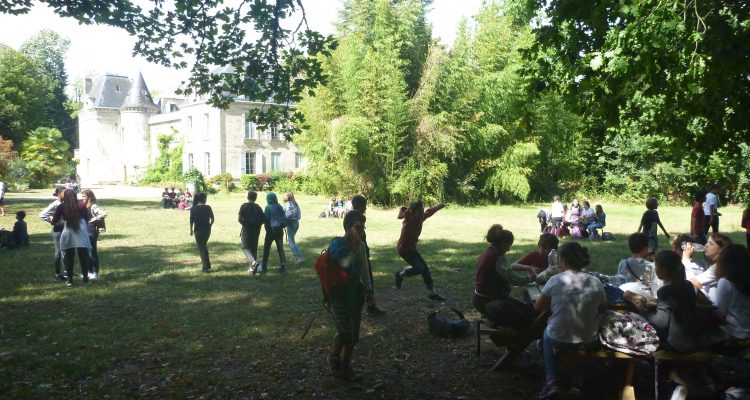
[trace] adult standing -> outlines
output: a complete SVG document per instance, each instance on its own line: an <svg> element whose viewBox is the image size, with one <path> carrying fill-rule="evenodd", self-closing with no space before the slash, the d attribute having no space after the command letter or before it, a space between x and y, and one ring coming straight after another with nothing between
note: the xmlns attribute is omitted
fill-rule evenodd
<svg viewBox="0 0 750 400"><path fill-rule="evenodd" d="M706 199L706 193L700 189L694 195L694 203L691 212L690 234L695 241L701 244L705 245L707 240L706 230L706 221L704 217L704 209L703 204Z"/></svg>
<svg viewBox="0 0 750 400"><path fill-rule="evenodd" d="M248 272L255 274L257 262L257 252L259 235L265 219L263 209L256 203L257 197L257 192L250 190L247 195L247 202L241 206L238 215L238 221L242 226L240 235L243 252L248 262L249 267Z"/></svg>
<svg viewBox="0 0 750 400"><path fill-rule="evenodd" d="M5 183L1 181L0 182L0 216L5 216L4 201L4 197L6 189Z"/></svg>
<svg viewBox="0 0 750 400"><path fill-rule="evenodd" d="M40 219L51 224L52 224L52 234L55 250L54 262L55 272L55 280L65 281L65 276L61 273L62 261L62 255L60 247L60 239L63 229L63 222L54 223L52 222L57 208L62 204L62 200L64 196L65 188L63 185L57 185L53 194L55 196L55 200L46 207L39 215Z"/></svg>
<svg viewBox="0 0 750 400"><path fill-rule="evenodd" d="M563 218L563 205L561 201L560 196L556 195L553 198L553 202L551 206L551 220L554 230L556 235L558 231L562 226Z"/></svg>
<svg viewBox="0 0 750 400"><path fill-rule="evenodd" d="M305 262L305 258L299 247L296 243L295 238L297 232L299 228L299 222L301 218L301 210L296 202L292 192L286 192L284 195L284 199L285 203L284 207L286 222L287 241L293 254L296 258L296 264L301 264Z"/></svg>
<svg viewBox="0 0 750 400"><path fill-rule="evenodd" d="M262 261L258 268L258 272L265 273L267 269L267 265L271 244L275 243L279 255L280 265L279 272L286 272L285 264L286 260L283 244L283 232L285 225L285 213L283 208L278 202L277 195L273 192L269 192L266 197L267 201L267 205L264 210L265 228L265 234Z"/></svg>
<svg viewBox="0 0 750 400"><path fill-rule="evenodd" d="M99 230L103 225L104 218L106 218L107 214L105 210L98 206L96 197L92 191L87 189L82 192L83 201L87 208L92 218L88 221L87 227L89 238L91 245L91 255L88 275L90 279L96 279L99 277L100 269L100 263L97 244L98 244Z"/></svg>
<svg viewBox="0 0 750 400"><path fill-rule="evenodd" d="M365 246L369 280L371 283L371 290L366 291L365 295L367 306L367 314L375 316L385 314L385 312L377 307L374 295L374 282L370 257L370 250L366 238L366 232L362 231L362 241ZM361 195L352 196L351 202L352 210L356 211L364 215L367 207L367 201L365 197Z"/></svg>
<svg viewBox="0 0 750 400"><path fill-rule="evenodd" d="M715 235L719 233L719 217L722 215L718 212L719 202L717 194L719 190L719 186L714 183L709 186L709 191L706 196L704 207L704 216L705 220L704 233L707 235L710 227Z"/></svg>
<svg viewBox="0 0 750 400"><path fill-rule="evenodd" d="M90 220L90 214L84 203L78 201L76 192L72 189L66 189L63 196L62 203L56 210L53 219L53 224L62 221L64 222L62 232L60 238L60 248L63 253L63 262L66 272L66 284L69 288L73 286L73 267L75 255L77 252L84 284L90 283L88 276L90 256L89 251L91 248L87 228L87 221Z"/></svg>

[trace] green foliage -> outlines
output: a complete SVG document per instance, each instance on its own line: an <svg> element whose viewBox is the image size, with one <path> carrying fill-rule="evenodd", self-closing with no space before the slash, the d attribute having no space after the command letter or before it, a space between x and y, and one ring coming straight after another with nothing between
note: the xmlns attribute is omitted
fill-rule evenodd
<svg viewBox="0 0 750 400"><path fill-rule="evenodd" d="M71 106L65 92L67 84L67 76L64 63L67 52L70 46L70 40L62 37L57 33L51 30L43 29L38 32L21 45L20 51L32 60L37 67L47 95L45 97L44 111L52 121L54 127L61 131L65 140L75 147L77 142L76 125L68 108Z"/></svg>
<svg viewBox="0 0 750 400"><path fill-rule="evenodd" d="M223 191L230 192L234 190L235 186L232 175L228 173L224 173L215 176L209 179L207 183L209 187L217 187Z"/></svg>
<svg viewBox="0 0 750 400"><path fill-rule="evenodd" d="M13 150L13 144L11 140L5 140L0 134L0 178L6 177L12 159L17 155L17 152Z"/></svg>
<svg viewBox="0 0 750 400"><path fill-rule="evenodd" d="M8 190L13 191L20 192L28 190L30 186L29 179L29 171L26 167L26 162L20 156L16 156L11 159L8 170L6 179L6 183L8 186Z"/></svg>
<svg viewBox="0 0 750 400"><path fill-rule="evenodd" d="M71 156L69 152L69 144L63 139L60 131L54 128L43 128L38 128L31 132L21 146L21 155L26 165L29 175L29 182L32 187L44 187L50 183L54 182L66 172Z"/></svg>
<svg viewBox="0 0 750 400"><path fill-rule="evenodd" d="M252 190L256 191L260 191L261 189L260 181L256 175L252 174L245 174L240 177L240 188L246 191Z"/></svg>
<svg viewBox="0 0 750 400"><path fill-rule="evenodd" d="M157 136L157 142L159 154L155 162L148 166L143 182L146 183L156 183L168 181L179 181L182 175L183 164L182 162L184 142L180 141L179 144L174 145L175 137L178 133L175 129L171 134L161 134Z"/></svg>
<svg viewBox="0 0 750 400"><path fill-rule="evenodd" d="M41 126L54 126L51 116L47 113L47 100L50 95L43 75L31 59L21 53L9 48L0 48L0 131L7 138L11 139L17 149L27 137L29 132Z"/></svg>
<svg viewBox="0 0 750 400"><path fill-rule="evenodd" d="M152 62L178 69L187 68L191 63L191 76L183 87L185 95L196 94L208 96L211 104L223 108L228 107L236 93L250 100L265 102L272 100L270 105L259 112L258 119L261 125L276 124L292 131L296 130L297 124L281 124L286 121L301 122L301 113L287 105L299 101L303 95L311 93L324 78L318 56L328 54L335 45L333 38L311 30L307 25L301 0L278 1L228 2L220 1L199 3L183 0L151 3L125 0L114 2L74 2L55 0L41 0L61 15L74 18L82 24L102 24L122 29L137 39L132 52ZM0 2L0 13L22 14L30 11L31 1ZM214 74L213 70L216 65L229 67L238 73ZM297 27L293 31L288 26Z"/></svg>
<svg viewBox="0 0 750 400"><path fill-rule="evenodd" d="M605 190L613 194L625 192L626 197L649 193L669 198L687 197L688 191L712 181L723 182L733 201L740 196L733 168L742 153L742 144L750 142L750 115L744 112L750 105L750 66L745 58L750 50L750 9L742 2L729 2L716 0L684 2L649 0L592 3L585 1L552 2L529 0L518 8L520 14L535 8L540 16L533 25L537 40L525 53L538 67L528 69L531 91L561 92L565 101L583 120L583 135L593 148L606 148L614 144L623 151L623 145L632 144L651 153L636 137L641 135L661 146L655 160L636 161L629 155L623 156L624 164L609 162L604 157L592 157L599 160L598 169L604 172L592 184L603 183Z"/></svg>
<svg viewBox="0 0 750 400"><path fill-rule="evenodd" d="M203 174L195 167L192 167L182 175L182 180L186 186L194 186L194 192L197 193L202 192L207 193L211 193L212 191L205 181Z"/></svg>

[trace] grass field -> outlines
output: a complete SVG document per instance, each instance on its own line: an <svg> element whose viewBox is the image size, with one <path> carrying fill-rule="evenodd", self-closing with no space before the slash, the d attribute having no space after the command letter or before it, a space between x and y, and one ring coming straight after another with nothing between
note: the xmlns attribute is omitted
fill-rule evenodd
<svg viewBox="0 0 750 400"><path fill-rule="evenodd" d="M424 316L438 305L427 299L420 277L407 279L401 292L393 288L393 271L404 265L394 252L401 225L395 209L368 209L367 236L372 249L376 295L387 316L363 321L362 338L354 360L366 379L360 384L344 384L327 375L324 361L334 331L329 316L322 311L320 289L311 263L333 236L342 235L341 219L317 219L326 201L321 197L298 196L303 215L297 240L309 260L303 267L292 266L286 274L277 273L278 258L273 250L268 275L250 277L239 244L239 227L236 215L245 195L236 193L208 197L217 219L209 243L214 273L202 274L197 250L188 229L188 212L160 209L157 199L107 200L99 202L108 212L107 231L99 241L102 277L86 287L77 279L72 289L53 281L51 227L35 216L49 201L13 200L28 194L10 194L6 212L26 211L32 247L0 253L0 398L348 398L507 398L531 398L541 386L542 365L533 365L512 373L477 376L477 360L472 359L472 339L444 340L428 336ZM477 257L484 250L483 235L492 223L500 223L515 233L516 241L508 257L514 259L535 247L539 228L535 217L539 205L465 208L451 205L427 221L420 240L421 251L432 268L437 290L449 299L448 303L469 312ZM612 274L619 259L628 255L626 236L637 228L644 207L603 204L615 242L584 242L591 249L594 270ZM688 231L689 207L660 207L662 221L671 234ZM722 229L744 244L739 225L741 209L735 207L723 208ZM305 322L317 315L308 337L299 339ZM0 228L11 229L15 218L11 214L0 219ZM660 248L669 246L662 235Z"/></svg>

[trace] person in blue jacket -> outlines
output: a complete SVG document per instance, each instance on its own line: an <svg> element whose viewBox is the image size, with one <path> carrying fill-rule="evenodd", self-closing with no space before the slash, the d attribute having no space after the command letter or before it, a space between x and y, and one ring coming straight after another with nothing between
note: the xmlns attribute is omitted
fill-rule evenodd
<svg viewBox="0 0 750 400"><path fill-rule="evenodd" d="M286 224L286 218L284 208L278 202L277 196L274 192L270 192L266 195L267 205L264 210L265 224L265 237L264 241L262 262L258 265L257 272L266 273L271 244L275 242L279 256L280 264L279 272L286 272L286 261L285 252L283 246L283 235Z"/></svg>

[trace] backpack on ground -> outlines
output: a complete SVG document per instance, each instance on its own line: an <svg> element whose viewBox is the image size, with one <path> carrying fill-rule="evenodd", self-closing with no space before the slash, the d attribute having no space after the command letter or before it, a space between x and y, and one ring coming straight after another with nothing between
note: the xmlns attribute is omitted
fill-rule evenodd
<svg viewBox="0 0 750 400"><path fill-rule="evenodd" d="M651 354L656 351L659 346L659 338L654 327L638 314L630 312L624 314L613 311L608 311L600 316L600 325L599 338L603 346L612 350L631 355L642 356L646 356Z"/></svg>
<svg viewBox="0 0 750 400"><path fill-rule="evenodd" d="M323 295L324 302L327 302L333 294L348 285L349 281L349 273L340 265L331 259L328 249L324 249L316 260L315 265L316 272L319 278Z"/></svg>
<svg viewBox="0 0 750 400"><path fill-rule="evenodd" d="M575 224L572 228L570 232L571 237L574 238L583 238L583 230L580 224Z"/></svg>
<svg viewBox="0 0 750 400"><path fill-rule="evenodd" d="M604 241L614 241L615 239L613 233L609 232L603 232L601 236L601 240Z"/></svg>

